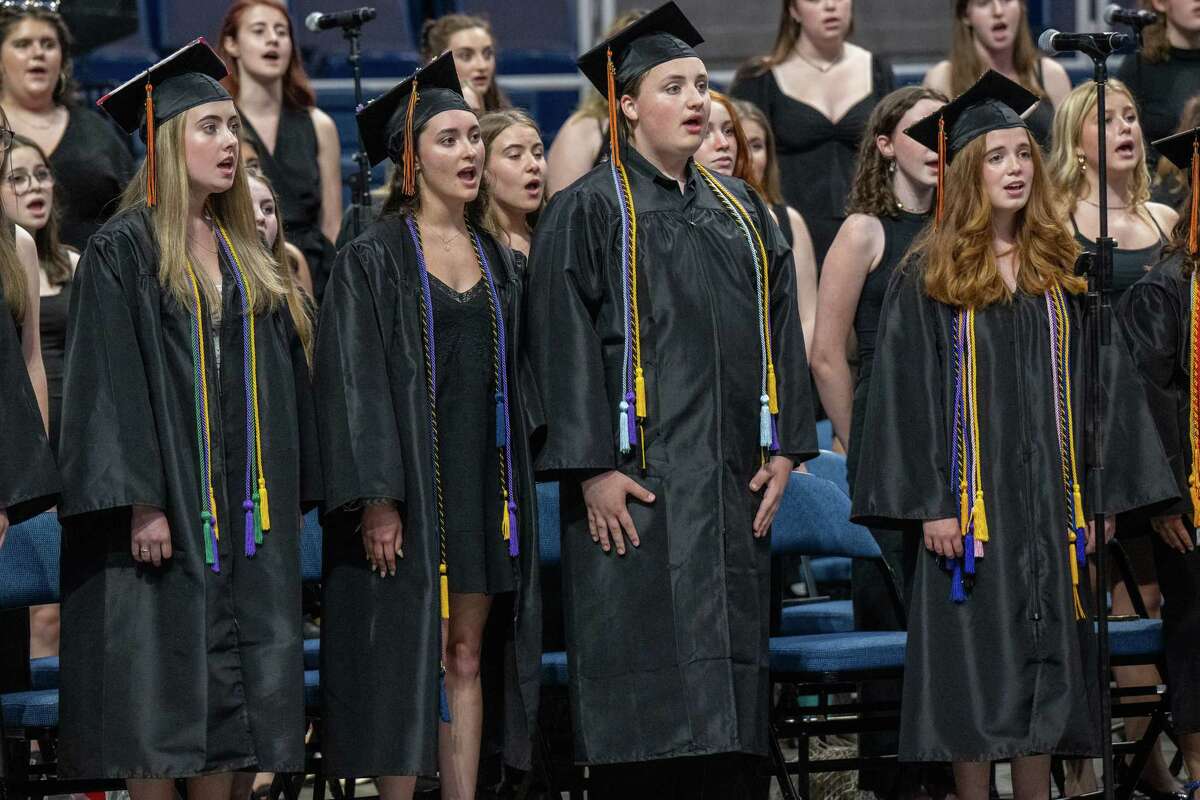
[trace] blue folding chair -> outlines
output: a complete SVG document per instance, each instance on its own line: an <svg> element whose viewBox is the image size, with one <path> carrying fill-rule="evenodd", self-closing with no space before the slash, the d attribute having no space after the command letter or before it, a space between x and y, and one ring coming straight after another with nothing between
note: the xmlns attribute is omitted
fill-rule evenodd
<svg viewBox="0 0 1200 800"><path fill-rule="evenodd" d="M59 721L58 658L48 658L31 661L31 689L0 694L0 741L9 773L6 780L9 791L20 795L39 796L121 789L125 782L110 780L62 780L57 778L57 765L54 758ZM61 530L55 513L43 513L10 528L0 554L0 610L27 609L31 606L59 602L59 574ZM42 763L30 765L31 744L38 740Z"/></svg>
<svg viewBox="0 0 1200 800"><path fill-rule="evenodd" d="M872 704L855 701L832 701L833 694L854 692L861 683L900 677L904 666L906 635L903 631L840 631L790 635L772 635L769 647L772 684L794 684L797 694L817 696L817 706L803 709L799 713L776 711L772 716L770 736L771 755L784 798L808 798L809 773L852 770L893 760L879 757L811 761L808 756L809 739L817 736L897 729L899 720L897 704ZM899 620L906 626L906 614L896 580L870 531L849 521L850 499L837 485L814 474L793 473L772 530L772 552L775 557L806 555L865 559L878 567L886 584ZM786 737L799 739L799 756L795 762L786 761L779 740ZM792 784L791 775L798 775L799 788Z"/></svg>
<svg viewBox="0 0 1200 800"><path fill-rule="evenodd" d="M827 599L832 591L842 590L844 598L849 589L852 559L833 556L814 558L803 556L800 560L800 567L806 591L803 598L789 598L783 601L778 634L785 635L848 632L854 630L854 615L851 601L846 599ZM811 474L829 481L848 494L848 486L845 455L822 449L818 457L805 463L806 470Z"/></svg>

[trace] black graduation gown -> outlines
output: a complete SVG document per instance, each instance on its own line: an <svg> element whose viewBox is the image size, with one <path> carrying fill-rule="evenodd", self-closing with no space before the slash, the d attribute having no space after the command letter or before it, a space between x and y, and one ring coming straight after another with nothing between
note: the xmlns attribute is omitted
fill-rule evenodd
<svg viewBox="0 0 1200 800"><path fill-rule="evenodd" d="M63 496L62 605L61 771L65 776L123 778L177 777L249 767L275 773L302 769L304 728L299 533L301 502L319 499L319 464L307 366L285 306L256 318L259 405L271 527L253 559L243 554L246 439L240 301L226 266L219 373L210 348L207 352L213 445L213 480L220 533L220 574L205 566L191 340L192 317L157 280L159 260L148 210L135 210L115 217L91 238L76 274L68 335L60 454L65 486ZM161 569L136 565L130 551L130 516L133 503L163 508L170 526L173 556Z"/></svg>
<svg viewBox="0 0 1200 800"><path fill-rule="evenodd" d="M1030 754L1092 755L1098 752L1096 667L1090 621L1075 621L1065 525L1068 518L1057 441L1045 297L1017 294L1011 301L976 312L980 448L990 539L966 603L950 601L951 579L928 550L919 556L911 602L900 736L900 759L908 761L980 761ZM927 297L919 265L909 265L893 279L883 310L861 447L851 515L858 523L896 526L897 521L958 518L958 495L950 480L954 387L952 339L953 309ZM1103 380L1107 393L1104 511L1111 514L1174 498L1176 491L1122 339L1104 350ZM1084 472L1084 347L1082 302L1069 295L1073 400L1077 455L1086 509L1095 512ZM1087 586L1080 586L1085 608L1091 606Z"/></svg>
<svg viewBox="0 0 1200 800"><path fill-rule="evenodd" d="M553 198L537 225L528 274L527 343L547 427L535 467L560 479L564 608L576 755L582 763L601 764L734 752L765 754L767 745L770 548L768 539L753 539L752 522L760 500L747 486L762 462L759 443L760 350L754 267L745 237L689 161L685 191L629 147L625 159L637 214L638 285L648 416L644 437L648 469L642 474L639 454L620 455L617 431L623 355L621 222L609 165L602 164ZM801 462L817 453L808 370L796 306L792 256L760 198L737 179L721 179L754 218L768 250L772 331L778 378L780 454ZM654 504L628 504L642 544L622 557L602 551L589 537L580 481L594 473L620 469L657 495Z"/></svg>
<svg viewBox="0 0 1200 800"><path fill-rule="evenodd" d="M1159 510L1159 514L1181 514L1190 533L1195 536L1196 509L1192 507L1187 481L1193 467L1189 434L1190 357L1188 341L1190 334L1190 277L1182 275L1182 256L1176 253L1159 262L1147 275L1125 292L1118 311L1133 357L1142 375L1143 386L1181 498L1173 507ZM1183 555L1165 544L1156 533L1152 537L1157 574L1164 598L1163 611L1165 650L1173 724L1179 733L1200 732L1200 660L1197 656L1197 643L1200 639L1200 548Z"/></svg>
<svg viewBox="0 0 1200 800"><path fill-rule="evenodd" d="M437 521L430 447L429 407L422 347L421 286L415 252L404 220L394 216L377 221L339 253L323 302L315 358L315 377L322 452L327 477L324 513L324 589L321 660L324 713L323 755L329 775L341 776L435 774L437 767L440 630ZM518 767L529 767L529 740L536 718L540 673L541 619L537 580L536 499L516 367L521 324L522 287L512 256L480 232L503 308L508 338L509 383L515 478L518 496L520 556L512 561L517 584L514 625L515 679L523 718L505 717L506 761ZM357 501L366 498L392 498L402 507L404 559L397 559L397 575L385 578L371 574L362 548ZM454 480L456 452L441 452L442 481Z"/></svg>

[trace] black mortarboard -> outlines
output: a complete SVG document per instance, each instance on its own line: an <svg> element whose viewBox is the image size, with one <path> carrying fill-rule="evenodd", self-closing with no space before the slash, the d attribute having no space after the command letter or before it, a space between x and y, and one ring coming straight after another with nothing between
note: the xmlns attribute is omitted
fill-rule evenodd
<svg viewBox="0 0 1200 800"><path fill-rule="evenodd" d="M147 203L152 207L156 201L154 154L154 135L157 127L192 108L206 103L232 99L220 82L228 73L224 62L201 37L176 51L99 99L97 104L128 133L140 130L147 147L148 180Z"/></svg>
<svg viewBox="0 0 1200 800"><path fill-rule="evenodd" d="M936 217L940 220L945 168L957 153L973 140L991 131L1027 126L1021 116L1040 99L1019 84L992 70L988 70L977 82L956 98L905 130L906 134L939 155L938 208Z"/></svg>
<svg viewBox="0 0 1200 800"><path fill-rule="evenodd" d="M1190 200L1188 250L1189 254L1195 256L1200 249L1197 230L1200 211L1200 127L1192 129L1157 140L1152 143L1159 153L1189 176L1190 188Z"/></svg>
<svg viewBox="0 0 1200 800"><path fill-rule="evenodd" d="M614 82L618 90L657 65L680 58L697 57L694 47L705 40L674 2L667 2L640 18L580 56L576 62L581 71L602 94L607 95L609 91L609 57L615 67Z"/></svg>
<svg viewBox="0 0 1200 800"><path fill-rule="evenodd" d="M403 187L405 194L415 194L415 176L413 172L414 137L433 116L448 110L472 111L463 96L452 53L446 52L382 95L369 102L358 111L356 117L358 127L370 164L375 165L389 157L404 170Z"/></svg>

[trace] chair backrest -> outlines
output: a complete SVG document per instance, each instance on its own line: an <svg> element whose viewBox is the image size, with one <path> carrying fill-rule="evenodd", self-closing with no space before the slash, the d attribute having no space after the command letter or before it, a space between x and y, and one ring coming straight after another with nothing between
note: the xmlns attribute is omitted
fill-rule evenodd
<svg viewBox="0 0 1200 800"><path fill-rule="evenodd" d="M323 535L318 512L315 508L304 515L300 538L301 578L304 583L314 583L322 580L322 541Z"/></svg>
<svg viewBox="0 0 1200 800"><path fill-rule="evenodd" d="M806 469L811 473L833 483L849 496L849 490L847 470L847 461L845 456L830 450L822 449L817 457L805 463Z"/></svg>
<svg viewBox="0 0 1200 800"><path fill-rule="evenodd" d="M45 512L9 528L4 544L0 549L0 609L12 609L58 602L61 530L56 513Z"/></svg>
<svg viewBox="0 0 1200 800"><path fill-rule="evenodd" d="M851 499L832 482L812 474L793 472L772 529L772 552L777 555L840 556L874 559L881 559L881 552L875 539L867 529L849 521Z"/></svg>
<svg viewBox="0 0 1200 800"><path fill-rule="evenodd" d="M539 553L540 563L545 566L557 566L561 560L561 531L559 485L557 482L537 483L538 518L539 522Z"/></svg>
<svg viewBox="0 0 1200 800"><path fill-rule="evenodd" d="M582 49L576 39L576 2L572 0L478 0L460 0L458 7L461 12L486 17L493 30L500 53L515 50L568 53L573 57ZM536 24L531 24L531 14L536 14ZM587 47L592 43L581 43Z"/></svg>

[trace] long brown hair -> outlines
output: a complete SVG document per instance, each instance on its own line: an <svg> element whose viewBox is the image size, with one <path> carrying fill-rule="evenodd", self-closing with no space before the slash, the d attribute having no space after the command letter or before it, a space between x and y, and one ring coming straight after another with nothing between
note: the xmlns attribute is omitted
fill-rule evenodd
<svg viewBox="0 0 1200 800"><path fill-rule="evenodd" d="M742 129L744 135L746 122L753 122L763 131L764 145L767 158L762 181L751 183L769 204L783 204L780 172L774 132L763 111L756 105L747 100L734 99L733 102L743 123ZM747 138L747 150L749 146Z"/></svg>
<svg viewBox="0 0 1200 800"><path fill-rule="evenodd" d="M792 16L791 10L794 0L782 0L780 17L775 40L770 53L752 58L739 67L734 78L734 82L760 76L788 59L800 38L802 31L801 23ZM852 16L845 36L847 40L854 33L854 22Z"/></svg>
<svg viewBox="0 0 1200 800"><path fill-rule="evenodd" d="M895 90L881 99L872 111L860 143L857 157L855 178L847 202L846 214L860 213L880 217L898 217L899 205L892 182L893 162L883 156L876 143L877 137L884 136L894 139L905 134L897 129L901 119L921 100L931 100L944 103L949 101L940 91L918 86L908 86Z"/></svg>
<svg viewBox="0 0 1200 800"><path fill-rule="evenodd" d="M38 230L30 231L36 244L41 269L46 275L48 282L53 286L63 285L71 280L72 274L70 251L60 240L59 230L61 211L59 202L52 202L46 224ZM11 152L21 148L30 148L36 152L46 168L50 169L48 158L42 148L34 141L19 135L14 135L12 148L3 160L3 165L0 169L0 178L7 179L11 166Z"/></svg>
<svg viewBox="0 0 1200 800"><path fill-rule="evenodd" d="M293 325L300 340L307 360L311 367L314 335L314 302L300 286L295 277L295 265L287 250L287 245L283 222L279 220L275 242L271 245L270 250L278 269L278 273L287 290L286 302ZM269 192L273 200L278 221L279 197L271 181L260 170L246 170L247 179L261 183Z"/></svg>
<svg viewBox="0 0 1200 800"><path fill-rule="evenodd" d="M1140 56L1146 63L1160 63L1170 59L1170 45L1167 33L1167 22L1166 15L1158 11L1154 6L1152 0L1141 0L1139 4L1142 9L1150 11L1158 15L1158 21L1142 29L1142 46L1139 53L1135 53L1131 57L1136 58Z"/></svg>
<svg viewBox="0 0 1200 800"><path fill-rule="evenodd" d="M977 49L973 32L966 19L967 7L971 0L952 0L954 17L951 48L949 57L950 75L950 94L957 97L971 87L988 68ZM1046 97L1045 91L1038 76L1041 55L1034 43L1028 21L1027 9L1025 0L1020 0L1019 4L1021 12L1013 47L1013 64L1016 70L1018 82L1040 97Z"/></svg>
<svg viewBox="0 0 1200 800"><path fill-rule="evenodd" d="M485 167L490 156L493 142L503 131L515 125L523 125L532 129L541 140L542 135L539 127L532 117L520 109L511 108L485 114L480 119L481 138L485 147ZM489 191L487 204L483 217L483 225L496 239L508 244L507 233L503 230L497 210L495 196ZM538 209L526 215L527 224L531 230L536 226L537 220L547 201L543 183L542 199Z"/></svg>
<svg viewBox="0 0 1200 800"><path fill-rule="evenodd" d="M226 63L228 75L222 82L236 101L239 95L239 73L237 60L225 48L226 39L236 39L242 17L246 11L256 6L265 6L279 11L287 21L288 35L291 42L291 55L288 67L282 78L282 93L284 107L295 110L305 110L313 108L316 103L316 97L300 57L299 46L294 34L294 27L286 5L280 0L234 0L223 19L218 37L218 52Z"/></svg>
<svg viewBox="0 0 1200 800"><path fill-rule="evenodd" d="M69 105L73 103L77 87L73 77L73 62L71 53L74 46L74 42L71 32L60 14L45 7L30 6L19 8L0 8L0 44L7 40L13 29L21 22L27 19L48 23L54 28L61 55L60 73L52 95L53 103L60 105Z"/></svg>
<svg viewBox="0 0 1200 800"><path fill-rule="evenodd" d="M403 191L403 169L391 169L386 189L387 194L378 216L379 219L395 216L417 215L421 208L421 194L423 182L418 171L416 185L417 191L410 196ZM485 220L490 200L490 190L486 177L485 170L481 170L479 191L475 199L466 205L466 215L469 222L478 227L485 227ZM429 120L413 130L413 145L419 148L419 138ZM401 151L394 154L398 158L404 153L401 144ZM483 163L486 163L486 149Z"/></svg>
<svg viewBox="0 0 1200 800"><path fill-rule="evenodd" d="M429 62L449 49L449 41L454 34L464 30L479 28L485 31L492 41L494 52L497 48L496 38L488 20L479 16L460 14L448 14L438 18L426 21L421 32L422 55L425 62ZM489 112L511 107L511 103L498 85L497 75L494 74L488 89L482 97L483 111Z"/></svg>
<svg viewBox="0 0 1200 800"><path fill-rule="evenodd" d="M916 263L923 263L925 292L935 300L954 307L982 308L1012 298L1000 274L993 250L992 210L981 175L987 147L985 134L968 143L948 166L945 183L945 215L939 224L926 227L911 249ZM1070 292L1081 292L1086 284L1072 272L1079 247L1060 221L1052 187L1046 175L1039 147L1030 136L1030 151L1034 166L1029 201L1016 217L1015 259L1020 266L1016 275L1019 292L1038 295L1057 283Z"/></svg>
<svg viewBox="0 0 1200 800"><path fill-rule="evenodd" d="M189 198L189 179L186 161L186 121L189 115L186 111L158 126L155 137L155 158L158 192L157 203L149 211L159 256L157 280L183 308L194 308L192 286L186 268L190 261L187 246L187 221ZM254 216L244 167L238 153L232 188L210 196L207 204L213 220L224 226L243 268L252 307L256 313L272 310L286 298L286 289L278 274L278 267L262 245L254 223ZM147 208L147 162L145 160L121 196L120 211ZM195 275L210 305L219 305L214 285L198 270Z"/></svg>

